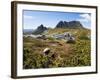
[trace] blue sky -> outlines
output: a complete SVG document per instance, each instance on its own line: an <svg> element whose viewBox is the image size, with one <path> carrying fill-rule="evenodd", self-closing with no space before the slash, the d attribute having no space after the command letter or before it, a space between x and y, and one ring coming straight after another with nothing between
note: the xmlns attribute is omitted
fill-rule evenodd
<svg viewBox="0 0 100 80"><path fill-rule="evenodd" d="M67 22L75 20L78 21L80 21L84 27L89 28L91 28L91 14L89 13L80 13L66 12L58 12L44 11L36 11L32 10L34 11L28 10L24 10L23 13L23 25L24 29L36 29L39 25L43 24L44 26L54 28L58 22L62 20L63 21L67 21Z"/></svg>

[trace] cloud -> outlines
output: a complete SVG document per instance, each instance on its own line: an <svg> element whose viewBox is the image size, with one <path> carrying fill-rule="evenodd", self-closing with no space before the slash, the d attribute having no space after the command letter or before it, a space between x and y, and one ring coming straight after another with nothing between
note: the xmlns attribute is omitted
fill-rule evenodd
<svg viewBox="0 0 100 80"><path fill-rule="evenodd" d="M79 16L83 18L89 20L91 19L91 18L89 14L83 14Z"/></svg>
<svg viewBox="0 0 100 80"><path fill-rule="evenodd" d="M27 19L34 19L34 17L29 15L24 15L24 18Z"/></svg>
<svg viewBox="0 0 100 80"><path fill-rule="evenodd" d="M87 22L91 21L91 16L88 14L81 14L79 15L80 17L81 18L76 20L83 22Z"/></svg>

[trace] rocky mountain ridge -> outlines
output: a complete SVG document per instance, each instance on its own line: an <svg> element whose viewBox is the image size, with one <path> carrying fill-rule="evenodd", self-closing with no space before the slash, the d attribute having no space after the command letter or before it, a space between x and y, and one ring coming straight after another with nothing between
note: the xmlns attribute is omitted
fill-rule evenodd
<svg viewBox="0 0 100 80"><path fill-rule="evenodd" d="M64 28L73 29L84 28L82 24L80 23L82 22L76 21L68 21L70 22L64 21L59 21L55 27L53 28ZM32 34L36 34L34 35L40 34L47 30L48 30L48 28L42 24L41 25L37 27L38 28L34 30Z"/></svg>

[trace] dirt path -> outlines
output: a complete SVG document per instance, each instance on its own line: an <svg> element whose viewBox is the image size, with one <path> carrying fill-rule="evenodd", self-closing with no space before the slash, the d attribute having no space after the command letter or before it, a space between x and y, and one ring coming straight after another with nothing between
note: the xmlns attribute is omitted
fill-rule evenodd
<svg viewBox="0 0 100 80"><path fill-rule="evenodd" d="M69 55L71 51L71 45L67 43L64 41L60 41L62 40L58 41L48 41L44 42L49 46L47 47L51 48L51 51L55 53L67 55Z"/></svg>
<svg viewBox="0 0 100 80"><path fill-rule="evenodd" d="M66 52L66 53L70 53L71 51L71 45L70 44L66 44L65 43L64 48Z"/></svg>

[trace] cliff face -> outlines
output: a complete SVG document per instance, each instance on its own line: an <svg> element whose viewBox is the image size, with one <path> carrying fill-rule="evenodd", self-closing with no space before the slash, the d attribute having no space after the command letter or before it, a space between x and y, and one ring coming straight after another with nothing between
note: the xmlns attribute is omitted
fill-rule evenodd
<svg viewBox="0 0 100 80"><path fill-rule="evenodd" d="M48 29L42 24L41 25L37 27L37 29L32 33L35 34L40 34L44 32L44 31Z"/></svg>
<svg viewBox="0 0 100 80"><path fill-rule="evenodd" d="M56 28L74 28L72 29L79 28L83 28L83 25L78 21L72 21L68 22L64 21L62 21L58 22L58 24L56 26Z"/></svg>

